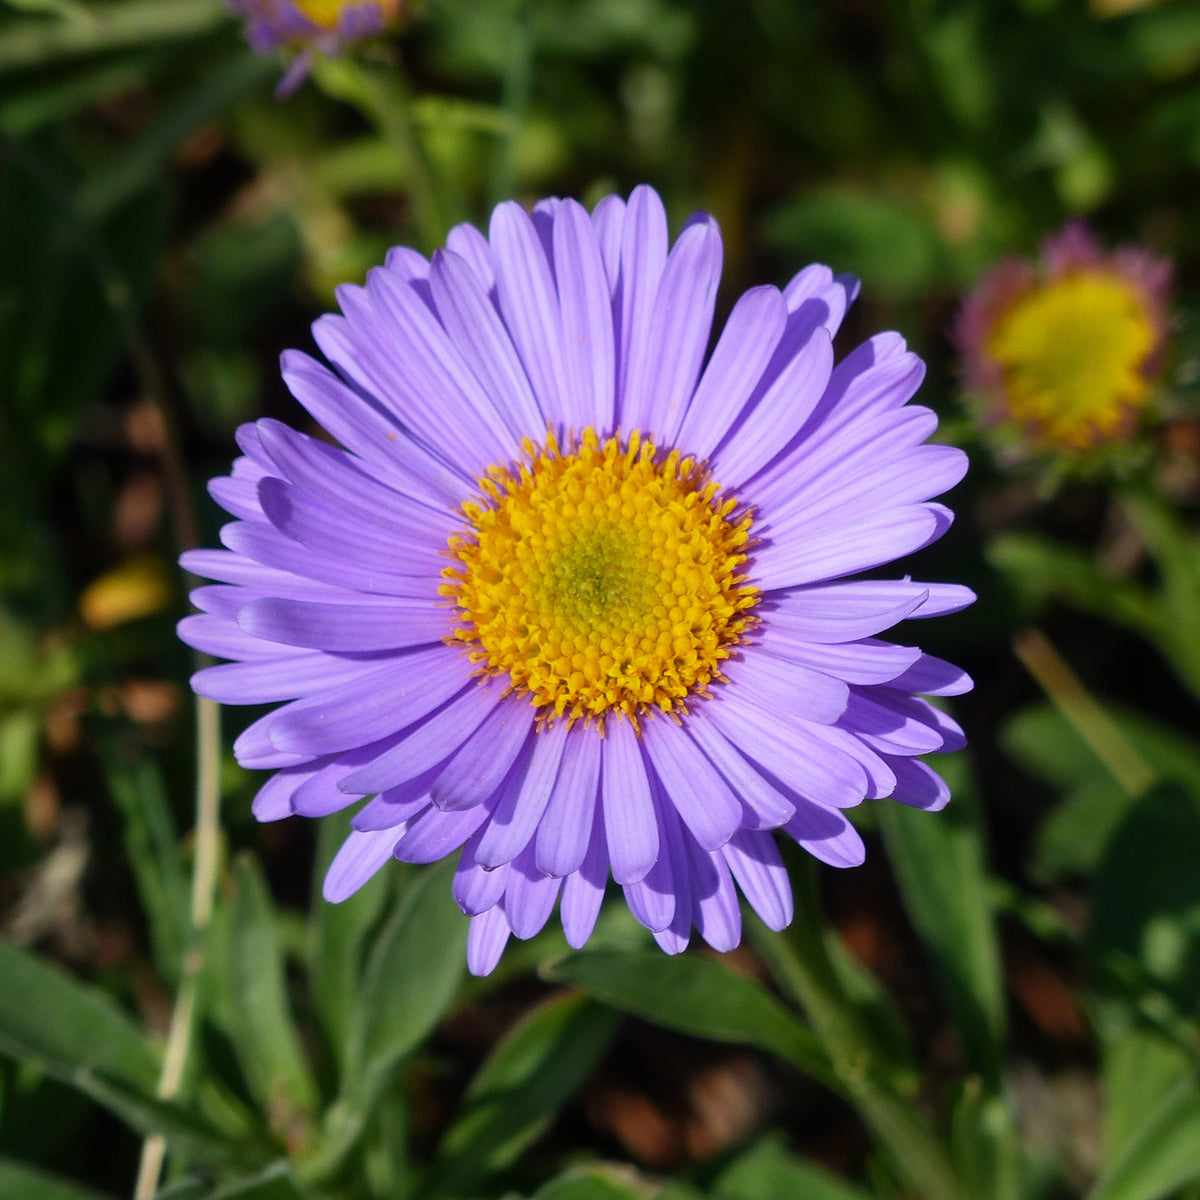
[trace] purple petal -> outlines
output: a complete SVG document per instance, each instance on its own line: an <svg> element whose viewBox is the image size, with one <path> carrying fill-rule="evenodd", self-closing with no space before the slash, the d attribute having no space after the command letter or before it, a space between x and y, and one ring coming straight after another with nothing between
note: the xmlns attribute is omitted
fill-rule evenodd
<svg viewBox="0 0 1200 1200"><path fill-rule="evenodd" d="M506 324L523 363L541 412L547 418L557 414L570 385L565 364L559 303L551 270L532 220L514 200L496 206L489 227L489 238L496 267L498 300Z"/></svg>
<svg viewBox="0 0 1200 1200"><path fill-rule="evenodd" d="M772 359L786 324L786 306L777 288L761 286L745 292L735 304L673 440L685 452L704 460L710 457L753 393Z"/></svg>
<svg viewBox="0 0 1200 1200"><path fill-rule="evenodd" d="M431 792L435 804L445 810L466 808L482 802L499 788L531 736L536 710L521 697L508 697L499 701L477 729L463 743L461 748L439 774Z"/></svg>
<svg viewBox="0 0 1200 1200"><path fill-rule="evenodd" d="M567 395L572 403L566 419L578 432L591 425L604 437L614 426L615 376L614 336L611 294L595 230L585 210L575 202L567 199L557 215L553 231L558 292L560 301L565 364L572 386Z"/></svg>
<svg viewBox="0 0 1200 1200"><path fill-rule="evenodd" d="M517 351L494 306L472 268L454 253L439 251L434 257L431 285L440 316L450 337L477 380L496 404L515 447L526 436L538 437L543 432L545 422Z"/></svg>
<svg viewBox="0 0 1200 1200"><path fill-rule="evenodd" d="M847 519L838 524L806 531L804 536L763 547L755 552L753 579L765 591L825 580L870 569L914 552L929 544L938 535L941 521L925 504L876 513L864 519Z"/></svg>
<svg viewBox="0 0 1200 1200"><path fill-rule="evenodd" d="M282 643L332 652L361 652L387 650L443 642L453 625L451 615L445 608L434 607L432 601L408 601L391 604L330 603L269 598L252 601L241 609L238 620L242 629L250 635Z"/></svg>
<svg viewBox="0 0 1200 1200"><path fill-rule="evenodd" d="M393 849L394 856L401 861L424 864L439 861L455 851L483 824L488 815L486 806L481 805L461 812L444 812L430 805L409 823Z"/></svg>
<svg viewBox="0 0 1200 1200"><path fill-rule="evenodd" d="M602 799L607 846L614 880L619 884L632 883L644 877L659 856L659 839L648 779L637 736L629 722L619 718L607 723L603 740Z"/></svg>
<svg viewBox="0 0 1200 1200"><path fill-rule="evenodd" d="M599 201L591 215L611 295L615 298L620 284L621 264L621 249L626 208L625 202L620 196L610 195Z"/></svg>
<svg viewBox="0 0 1200 1200"><path fill-rule="evenodd" d="M741 936L741 914L729 868L722 854L707 852L688 838L687 847L690 860L693 895L692 914L695 925L706 942L719 952L728 952L739 944Z"/></svg>
<svg viewBox="0 0 1200 1200"><path fill-rule="evenodd" d="M900 690L932 695L949 696L964 694L973 688L973 681L969 675L953 664L929 654L921 654L914 664L907 670L891 679L889 686ZM890 682L884 680L872 681L864 680L860 682Z"/></svg>
<svg viewBox="0 0 1200 1200"><path fill-rule="evenodd" d="M544 816L537 830L535 864L541 874L559 877L569 875L581 866L587 853L598 792L601 761L601 740L597 730L577 727L567 734L558 776Z"/></svg>
<svg viewBox="0 0 1200 1200"><path fill-rule="evenodd" d="M466 261L474 272L485 293L493 292L495 285L495 275L490 246L482 233L471 223L462 223L451 228L447 236L446 245L448 249Z"/></svg>
<svg viewBox="0 0 1200 1200"><path fill-rule="evenodd" d="M451 690L453 674L420 681L422 685L427 683L435 690L412 701L413 708L401 710L409 720L401 740L370 763L344 779L341 785L344 791L366 795L396 787L441 764L459 749L496 706L499 690L459 677L457 695ZM433 707L445 704L432 714Z"/></svg>
<svg viewBox="0 0 1200 1200"><path fill-rule="evenodd" d="M873 639L851 641L840 644L823 644L810 642L794 636L784 625L764 621L764 626L754 634L761 649L790 663L801 664L852 684L869 685L888 683L898 687L904 686L896 683L923 656L918 648L897 645Z"/></svg>
<svg viewBox="0 0 1200 1200"><path fill-rule="evenodd" d="M778 931L790 924L793 916L793 900L789 877L773 837L768 833L742 829L738 831L721 852L735 879L751 906L770 929Z"/></svg>
<svg viewBox="0 0 1200 1200"><path fill-rule="evenodd" d="M467 946L467 965L471 975L486 976L496 967L510 936L510 928L502 906L498 906L471 918Z"/></svg>
<svg viewBox="0 0 1200 1200"><path fill-rule="evenodd" d="M768 829L783 825L795 813L795 807L779 790L774 787L728 742L711 721L697 713L690 716L687 723L687 732L704 752L709 761L717 768L739 798L746 812L742 822L743 828L752 822L753 827Z"/></svg>
<svg viewBox="0 0 1200 1200"><path fill-rule="evenodd" d="M912 758L893 758L889 762L897 777L897 784L891 799L909 806L931 812L940 811L950 800L949 788L937 773L925 763Z"/></svg>
<svg viewBox="0 0 1200 1200"><path fill-rule="evenodd" d="M705 850L715 850L724 845L741 824L742 812L740 803L726 782L684 730L667 719L645 720L642 729L642 747L653 765L665 793L684 822Z"/></svg>
<svg viewBox="0 0 1200 1200"><path fill-rule="evenodd" d="M452 889L455 900L467 915L478 915L500 902L503 897L510 866L506 864L492 870L485 869L476 862L475 851L482 836L482 829L471 836L465 845L456 871Z"/></svg>
<svg viewBox="0 0 1200 1200"><path fill-rule="evenodd" d="M621 413L621 424L628 429L637 428L666 440L681 420L698 378L710 335L715 298L722 265L722 244L715 221L709 218L684 230L667 257L648 318L644 337L635 332L629 343L630 357L626 365Z"/></svg>
<svg viewBox="0 0 1200 1200"><path fill-rule="evenodd" d="M527 940L541 931L553 910L561 884L561 879L541 874L534 865L532 852L528 849L511 864L508 874L504 902L505 912L514 935L521 940Z"/></svg>
<svg viewBox="0 0 1200 1200"><path fill-rule="evenodd" d="M558 721L551 728L538 731L533 738L531 752L517 761L500 793L496 807L476 853L477 861L489 868L514 860L532 839L555 787L566 740L566 721Z"/></svg>
<svg viewBox="0 0 1200 1200"><path fill-rule="evenodd" d="M726 486L737 487L760 472L789 445L824 392L833 364L833 352L828 333L819 328L784 368L753 406L741 414L728 440L719 448L713 459L714 472Z"/></svg>
<svg viewBox="0 0 1200 1200"><path fill-rule="evenodd" d="M455 506L462 499L463 479L412 442L390 414L338 379L320 363L300 351L285 351L281 358L281 372L288 389L322 427L339 442L405 490L435 505ZM348 355L353 352L343 346L345 323L342 318L324 317L314 324L313 334L328 357L332 348Z"/></svg>
<svg viewBox="0 0 1200 1200"><path fill-rule="evenodd" d="M725 736L769 778L774 777L806 798L835 807L852 807L863 799L867 785L866 775L859 763L820 736L821 726L806 727L800 722L774 710L757 706L731 689L723 694L719 702L710 702L713 721Z"/></svg>
<svg viewBox="0 0 1200 1200"><path fill-rule="evenodd" d="M608 863L603 824L602 808L598 803L594 808L592 828L584 861L580 868L564 879L560 914L566 940L571 947L578 949L584 945L592 933L603 901L608 875Z"/></svg>
<svg viewBox="0 0 1200 1200"><path fill-rule="evenodd" d="M322 895L328 902L337 903L347 898L364 885L392 857L392 849L402 831L396 829L373 832L352 831L346 838L326 873Z"/></svg>
<svg viewBox="0 0 1200 1200"><path fill-rule="evenodd" d="M852 867L861 865L865 858L865 847L856 830L841 813L812 804L807 804L798 808L797 815L783 828L806 850L821 861L836 867Z"/></svg>
<svg viewBox="0 0 1200 1200"><path fill-rule="evenodd" d="M929 594L924 585L887 581L842 581L825 584L802 586L783 595L769 597L762 611L763 620L782 634L813 643L830 644L852 641L884 631L903 619L917 615Z"/></svg>
<svg viewBox="0 0 1200 1200"><path fill-rule="evenodd" d="M360 679L290 703L277 710L270 722L270 740L283 752L314 754L334 752L374 742L419 720L468 684L471 666L463 657L440 645L434 649L414 651L364 673ZM368 787L366 791L378 791L383 787Z"/></svg>
<svg viewBox="0 0 1200 1200"><path fill-rule="evenodd" d="M820 724L833 724L845 711L851 693L845 682L811 667L761 651L758 646L749 646L739 657L726 663L724 670L732 686L753 692L758 702Z"/></svg>
<svg viewBox="0 0 1200 1200"><path fill-rule="evenodd" d="M631 365L641 361L646 354L652 309L667 256L668 232L665 210L657 193L647 185L639 185L630 195L625 211L622 232L619 291L616 298L618 357L617 365L618 397L616 421L627 429L634 428L624 411L624 398Z"/></svg>

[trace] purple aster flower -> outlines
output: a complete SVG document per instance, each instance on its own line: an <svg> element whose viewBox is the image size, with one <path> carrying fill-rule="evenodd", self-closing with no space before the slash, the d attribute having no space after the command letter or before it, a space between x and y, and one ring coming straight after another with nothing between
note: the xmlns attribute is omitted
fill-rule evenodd
<svg viewBox="0 0 1200 1200"><path fill-rule="evenodd" d="M308 73L314 53L338 54L347 44L377 35L400 23L404 0L224 0L226 6L246 20L246 37L255 51L263 55L281 47L300 49L300 53L282 79L277 89L279 95L286 96L296 89Z"/></svg>
<svg viewBox="0 0 1200 1200"><path fill-rule="evenodd" d="M924 367L894 332L872 338L835 366L831 340L858 285L820 265L806 268L782 290L763 285L742 295L706 361L723 248L712 217L693 217L671 247L661 199L646 186L587 211L570 199L497 206L487 235L459 225L431 261L400 247L312 328L329 366L296 350L282 356L290 391L344 450L265 419L238 431L243 456L210 490L236 520L221 531L225 549L186 553L186 568L219 583L199 588L179 633L193 647L232 661L197 673L195 690L222 703L285 703L251 725L234 744L242 765L274 771L253 802L258 819L322 815L361 803L323 887L327 900L343 900L392 858L424 863L459 854L453 895L470 918L469 969L492 970L509 936L533 937L558 903L567 941L578 948L590 936L610 874L665 951L681 952L695 927L710 946L727 951L741 938L737 887L771 928L790 922L791 892L772 831L781 830L826 864L859 865L865 848L844 810L875 797L938 810L949 798L942 780L916 756L963 745L959 726L921 695L956 695L971 684L952 664L876 636L902 620L956 611L974 599L961 585L847 578L929 545L947 529L952 514L930 499L956 484L967 467L961 450L924 443L937 425L931 410L908 405Z"/></svg>

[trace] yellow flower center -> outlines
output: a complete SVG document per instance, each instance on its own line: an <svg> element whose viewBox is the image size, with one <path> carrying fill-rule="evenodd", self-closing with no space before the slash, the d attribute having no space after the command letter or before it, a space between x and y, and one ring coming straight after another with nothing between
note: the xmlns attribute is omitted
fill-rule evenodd
<svg viewBox="0 0 1200 1200"><path fill-rule="evenodd" d="M354 0L292 0L296 8L304 17L319 28L333 31L337 30L342 13ZM399 16L400 0L379 0L379 4L385 23L395 20Z"/></svg>
<svg viewBox="0 0 1200 1200"><path fill-rule="evenodd" d="M675 451L659 456L653 443L634 432L624 446L617 436L602 443L589 427L571 452L563 453L551 433L543 450L526 440L527 464L491 468L479 485L485 497L462 505L468 529L448 542L453 561L441 593L456 603L458 625L448 640L463 646L483 674L508 674L512 690L526 692L546 717L603 721L608 714L624 715L635 723L644 710L677 711L691 695L705 695L711 679L721 679L720 665L749 626L759 592L742 575L752 517L733 515L738 501L723 496L704 465Z"/></svg>
<svg viewBox="0 0 1200 1200"><path fill-rule="evenodd" d="M1131 413L1144 404L1150 387L1141 370L1154 345L1156 336L1152 318L1137 288L1117 275L1099 271L1080 271L1050 283L1019 299L996 323L986 349L1005 369L1005 386L1012 417L1035 425L1046 442L1067 449L1082 449L1121 432Z"/></svg>

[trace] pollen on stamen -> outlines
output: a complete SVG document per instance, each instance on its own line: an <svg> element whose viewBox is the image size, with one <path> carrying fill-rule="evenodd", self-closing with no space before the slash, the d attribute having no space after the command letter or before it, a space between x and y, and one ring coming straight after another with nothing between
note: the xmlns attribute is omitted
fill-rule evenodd
<svg viewBox="0 0 1200 1200"><path fill-rule="evenodd" d="M457 625L447 640L462 647L481 674L508 677L510 690L528 694L544 724L560 718L599 724L618 714L634 722L653 711L677 716L689 699L707 695L710 682L722 680L720 666L753 624L758 593L744 575L752 518L708 476L707 467L675 450L660 455L652 441L635 431L623 442L619 435L603 441L588 427L566 453L551 430L543 447L525 441L525 463L491 467L479 483L480 497L463 504L464 528L447 546L454 562L443 571L441 594L455 604Z"/></svg>

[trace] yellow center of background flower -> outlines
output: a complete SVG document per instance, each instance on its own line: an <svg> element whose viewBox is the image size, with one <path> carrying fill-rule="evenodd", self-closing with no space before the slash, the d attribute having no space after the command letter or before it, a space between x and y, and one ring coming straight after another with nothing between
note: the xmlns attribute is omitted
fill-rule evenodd
<svg viewBox="0 0 1200 1200"><path fill-rule="evenodd" d="M292 0L296 8L304 17L317 27L332 31L337 30L342 11L351 6L352 0ZM400 0L377 0L385 23L394 20L399 16Z"/></svg>
<svg viewBox="0 0 1200 1200"><path fill-rule="evenodd" d="M1098 271L1074 273L1046 285L1017 300L996 322L986 349L1005 369L1005 386L1012 417L1035 425L1046 442L1067 449L1083 449L1114 434L1145 401L1150 387L1141 370L1155 342L1155 328L1138 289L1119 276Z"/></svg>
<svg viewBox="0 0 1200 1200"><path fill-rule="evenodd" d="M552 434L543 450L526 441L527 465L492 468L479 485L488 498L463 505L470 531L449 541L455 564L446 569L442 593L456 603L459 625L448 640L463 645L483 673L509 675L512 690L526 692L547 717L598 719L621 713L635 722L643 710L675 711L689 695L702 695L750 623L759 595L740 572L749 538L750 516L731 519L738 502L722 496L703 465L674 451L660 458L652 442L633 433L624 447L617 437L601 443L589 427L572 453L561 453Z"/></svg>

